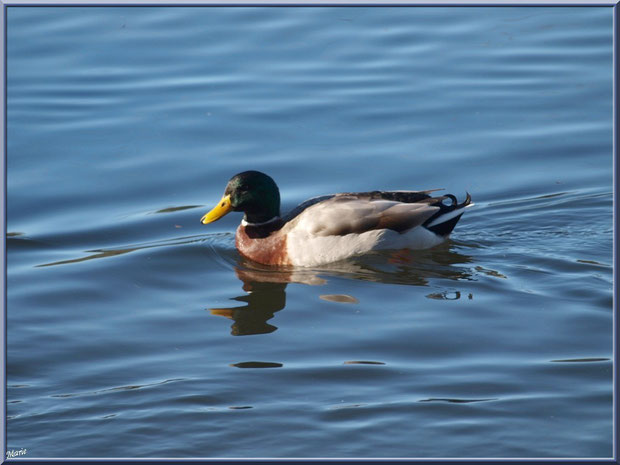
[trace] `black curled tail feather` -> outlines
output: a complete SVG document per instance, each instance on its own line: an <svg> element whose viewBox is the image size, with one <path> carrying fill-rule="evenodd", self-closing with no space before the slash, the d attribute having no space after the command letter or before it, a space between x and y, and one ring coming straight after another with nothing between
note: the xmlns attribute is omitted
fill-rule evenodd
<svg viewBox="0 0 620 465"><path fill-rule="evenodd" d="M467 191L465 200L459 204L455 196L450 194L437 198L438 202L432 205L437 206L441 209L423 224L427 229L440 236L446 236L450 234L460 219L463 213L462 211L456 215L451 215L452 212L458 211L463 209L471 204L471 196ZM449 205L444 205L443 200L447 198L453 202ZM443 217L445 217L445 221L441 221Z"/></svg>
<svg viewBox="0 0 620 465"><path fill-rule="evenodd" d="M461 207L465 207L471 204L472 202L471 196L466 190L466 197L465 201L461 204Z"/></svg>

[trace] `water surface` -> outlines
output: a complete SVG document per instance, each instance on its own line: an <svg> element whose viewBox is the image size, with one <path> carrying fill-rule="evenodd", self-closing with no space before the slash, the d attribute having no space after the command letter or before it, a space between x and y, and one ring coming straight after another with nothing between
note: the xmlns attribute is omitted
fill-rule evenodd
<svg viewBox="0 0 620 465"><path fill-rule="evenodd" d="M607 457L612 456L612 9L607 7L370 8L8 7L7 300L8 449L27 449L26 458L51 457ZM285 211L312 196L341 191L443 188L461 198L469 191L477 205L466 212L449 242L430 251L388 251L312 269L268 269L242 259L235 250L233 232L241 217L232 214L208 227L199 224L200 217L219 199L229 177L248 168L267 172L279 183Z"/></svg>

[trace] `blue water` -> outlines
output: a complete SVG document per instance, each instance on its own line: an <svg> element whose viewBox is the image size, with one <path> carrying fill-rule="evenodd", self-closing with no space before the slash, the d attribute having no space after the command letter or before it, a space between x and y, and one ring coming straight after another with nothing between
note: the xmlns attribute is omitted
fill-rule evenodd
<svg viewBox="0 0 620 465"><path fill-rule="evenodd" d="M25 458L54 457L606 457L612 456L612 7L381 7L202 7L8 7L7 300L7 449L25 451ZM312 196L342 191L443 188L462 199L468 190L477 206L467 210L448 243L427 251L386 251L314 269L269 269L241 259L234 247L237 213L205 227L198 220L219 199L230 176L250 168L265 171L279 183L285 211Z"/></svg>

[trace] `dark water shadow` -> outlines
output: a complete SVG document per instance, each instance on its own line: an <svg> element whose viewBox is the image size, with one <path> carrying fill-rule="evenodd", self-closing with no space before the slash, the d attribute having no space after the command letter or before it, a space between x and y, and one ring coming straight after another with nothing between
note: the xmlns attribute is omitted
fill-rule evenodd
<svg viewBox="0 0 620 465"><path fill-rule="evenodd" d="M272 333L278 327L267 322L286 306L286 288L289 283L312 285L324 285L332 278L351 279L379 283L415 286L428 286L431 279L439 278L457 281L473 279L474 270L468 266L457 266L472 263L472 257L451 250L447 247L440 247L435 250L427 251L415 251L405 250L380 252L315 268L285 267L273 267L261 265L241 257L233 265L235 274L242 284L245 295L231 297L231 300L245 303L244 305L225 308L207 308L211 315L225 317L233 321L230 334L240 336ZM355 296L341 294L317 295L322 300L347 304L357 304L358 300ZM439 298L434 294L429 294L429 298Z"/></svg>
<svg viewBox="0 0 620 465"><path fill-rule="evenodd" d="M122 247L95 249L86 250L87 255L74 258L39 264L35 265L35 268L74 264L96 259L113 257L147 249L188 245L193 243L206 241L205 237L210 240L213 240L213 235L209 236L199 235L194 235L190 236L181 236L176 238L150 242L141 243Z"/></svg>
<svg viewBox="0 0 620 465"><path fill-rule="evenodd" d="M440 402L460 404L474 403L483 402L487 402L491 401L498 400L497 398L472 399L446 398L430 398L426 399L422 399L417 402Z"/></svg>

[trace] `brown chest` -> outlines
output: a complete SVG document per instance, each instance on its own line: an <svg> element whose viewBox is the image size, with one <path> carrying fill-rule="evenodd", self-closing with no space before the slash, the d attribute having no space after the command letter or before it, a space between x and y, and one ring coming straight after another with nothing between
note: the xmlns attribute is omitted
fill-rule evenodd
<svg viewBox="0 0 620 465"><path fill-rule="evenodd" d="M287 254L286 245L286 236L277 232L263 238L253 238L247 235L245 226L240 225L236 232L236 247L241 254L250 259L262 264L271 265L289 265L290 261Z"/></svg>

